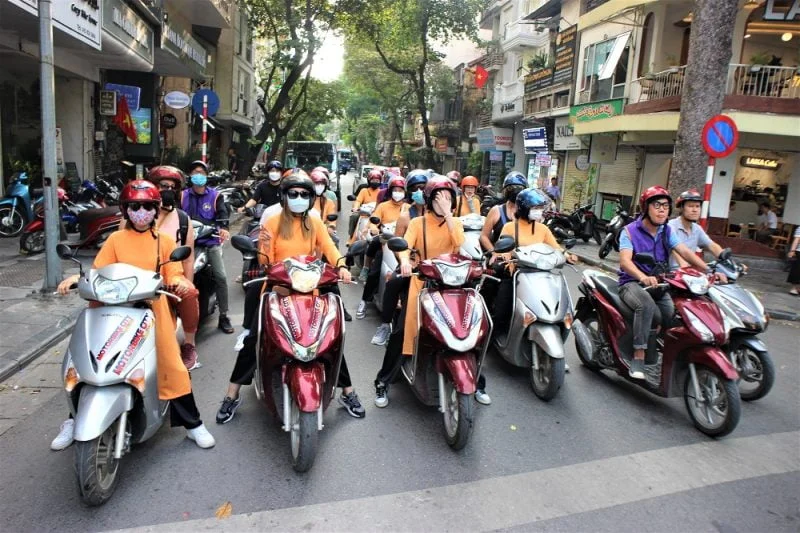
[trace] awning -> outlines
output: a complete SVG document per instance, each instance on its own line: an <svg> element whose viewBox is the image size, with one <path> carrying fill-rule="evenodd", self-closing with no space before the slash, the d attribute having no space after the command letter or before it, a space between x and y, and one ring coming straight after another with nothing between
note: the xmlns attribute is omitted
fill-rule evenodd
<svg viewBox="0 0 800 533"><path fill-rule="evenodd" d="M546 20L560 15L561 10L562 0L548 0L542 5L531 13L524 17L524 20Z"/></svg>
<svg viewBox="0 0 800 533"><path fill-rule="evenodd" d="M606 21L614 19L624 14L625 11L635 7L656 2L658 0L609 0L609 1L593 9L579 18L578 23L578 30L581 31Z"/></svg>
<svg viewBox="0 0 800 533"><path fill-rule="evenodd" d="M614 72L630 36L632 32L627 32L617 36L613 47L598 76L599 80L609 79Z"/></svg>

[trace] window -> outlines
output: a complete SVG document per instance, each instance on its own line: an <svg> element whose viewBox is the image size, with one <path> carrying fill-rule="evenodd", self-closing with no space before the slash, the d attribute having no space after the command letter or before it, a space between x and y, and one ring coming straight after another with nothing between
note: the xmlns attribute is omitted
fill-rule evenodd
<svg viewBox="0 0 800 533"><path fill-rule="evenodd" d="M648 61L650 57L652 49L653 27L653 13L648 13L643 24L638 66L637 64L637 77L643 77L646 73L650 71L650 65Z"/></svg>
<svg viewBox="0 0 800 533"><path fill-rule="evenodd" d="M237 55L241 55L242 51L242 35L241 14L241 10L238 16L234 16L234 53Z"/></svg>
<svg viewBox="0 0 800 533"><path fill-rule="evenodd" d="M581 91L589 96L584 98L580 102L602 100L623 97L626 83L630 50L629 39L631 33L627 32L611 39L590 45L584 49L583 74L581 81Z"/></svg>
<svg viewBox="0 0 800 533"><path fill-rule="evenodd" d="M516 66L516 70L517 76L518 78L522 76L523 75L524 59L523 57L519 57L517 60Z"/></svg>

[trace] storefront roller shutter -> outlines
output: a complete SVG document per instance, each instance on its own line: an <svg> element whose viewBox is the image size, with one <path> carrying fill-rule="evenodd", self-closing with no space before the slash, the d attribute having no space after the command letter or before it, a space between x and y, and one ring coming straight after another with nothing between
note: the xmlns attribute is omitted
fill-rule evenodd
<svg viewBox="0 0 800 533"><path fill-rule="evenodd" d="M637 152L635 148L619 146L616 159L613 164L605 163L600 165L598 192L602 193L619 195L624 196L633 196L636 191L638 178L637 161Z"/></svg>

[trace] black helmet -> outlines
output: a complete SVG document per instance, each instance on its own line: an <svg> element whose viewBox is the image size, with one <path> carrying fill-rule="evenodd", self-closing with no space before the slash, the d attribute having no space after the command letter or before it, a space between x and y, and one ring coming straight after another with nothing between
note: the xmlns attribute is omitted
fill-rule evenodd
<svg viewBox="0 0 800 533"><path fill-rule="evenodd" d="M688 201L703 202L703 197L700 192L696 188L692 188L680 194L675 204L676 208L681 208L684 202Z"/></svg>
<svg viewBox="0 0 800 533"><path fill-rule="evenodd" d="M281 196L281 205L285 205L285 201L287 190L294 188L300 188L308 191L311 198L313 198L315 194L314 188L314 184L310 177L304 172L301 173L295 172L283 178L280 184Z"/></svg>
<svg viewBox="0 0 800 533"><path fill-rule="evenodd" d="M280 161L274 160L273 160L266 165L266 170L268 171L274 169L282 170L283 166Z"/></svg>

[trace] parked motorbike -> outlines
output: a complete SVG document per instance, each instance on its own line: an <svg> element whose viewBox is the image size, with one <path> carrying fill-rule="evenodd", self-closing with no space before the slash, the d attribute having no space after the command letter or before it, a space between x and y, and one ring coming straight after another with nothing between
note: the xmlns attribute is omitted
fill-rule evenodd
<svg viewBox="0 0 800 533"><path fill-rule="evenodd" d="M602 240L596 217L594 213L591 209L593 204L587 204L582 206L576 206L575 210L568 214L558 211L547 211L544 216L544 222L552 231L556 228L559 227L568 232L572 232L574 236L581 239L586 243L592 237L599 246Z"/></svg>
<svg viewBox="0 0 800 533"><path fill-rule="evenodd" d="M564 381L565 369L565 343L572 326L574 312L568 285L561 271L566 262L566 257L562 252L542 243L514 248L514 239L507 243L498 241L495 251L502 253L512 252L512 260L505 262L515 265L513 276L514 294L512 313L508 333L494 335L492 345L505 361L517 367L529 369L531 386L536 396L547 402L556 396ZM566 244L568 248L575 244L573 239Z"/></svg>
<svg viewBox="0 0 800 533"><path fill-rule="evenodd" d="M165 418L169 402L158 400L155 317L147 302L162 294L180 301L176 296L165 291L163 279L159 273L119 263L84 273L82 269L78 289L80 297L86 300L106 304L102 307L83 309L77 321L61 368L69 407L74 418L75 470L82 502L92 506L101 505L111 498L119 481L120 460L136 444L146 441L157 432ZM189 247L179 247L171 253L170 261L182 261L191 254ZM74 261L72 249L61 243L56 250L62 259Z"/></svg>
<svg viewBox="0 0 800 533"><path fill-rule="evenodd" d="M34 204L34 219L26 225L20 237L20 253L31 255L43 252L45 248L44 197L39 197ZM97 208L95 203L76 203L71 201L65 190L60 187L57 190L60 220L66 233L74 233L78 231L80 213L88 210Z"/></svg>
<svg viewBox="0 0 800 533"><path fill-rule="evenodd" d="M323 415L334 395L342 359L345 337L343 308L340 297L335 294L318 294L317 289L336 285L339 280L337 270L314 256L300 256L287 259L267 267L265 277L253 279L250 284L266 280L278 289L266 293L262 296L259 318L260 329L257 347L257 364L254 381L257 397L264 402L270 413L282 422L282 428L290 434L292 465L297 472L305 472L312 467L317 451L319 431L323 429ZM235 235L232 240L233 247L243 253L258 254L251 240L243 235Z"/></svg>
<svg viewBox="0 0 800 533"><path fill-rule="evenodd" d="M483 263L457 254L445 254L434 258L421 261L418 266L418 276L425 281L425 288L421 290L417 301L408 304L418 306L418 334L413 355L403 359L402 373L415 395L424 405L438 406L443 415L445 440L452 449L459 450L467 445L474 423L474 395L492 330L492 321L482 297L477 289L470 286L480 283L485 277ZM388 248L395 253L407 250L409 245L403 238L395 237L388 241Z"/></svg>
<svg viewBox="0 0 800 533"><path fill-rule="evenodd" d="M78 219L79 241L76 243L69 242L69 246L77 249L92 247L99 249L105 242L109 235L119 229L122 216L119 207L109 207L98 209L88 209L78 213Z"/></svg>
<svg viewBox="0 0 800 533"><path fill-rule="evenodd" d="M200 317L200 321L214 314L217 305L216 294L216 286L213 279L212 271L208 255L208 250L204 247L199 245L195 245L194 270L193 282L199 293L198 298ZM192 219L192 228L195 233L195 242L199 239L211 237L215 236L218 230L215 226L209 225L205 225L201 222Z"/></svg>
<svg viewBox="0 0 800 533"><path fill-rule="evenodd" d="M709 277L691 268L682 268L675 272L659 276L661 282L653 290L669 290L677 312L671 326L661 336L651 333L646 354L646 380L629 378L629 362L633 357L632 338L633 311L620 299L617 279L593 270L585 270L579 288L583 295L578 301L573 329L577 351L582 364L591 370L612 369L624 378L654 394L664 397L683 396L688 413L696 428L704 434L715 437L727 435L737 427L741 412L740 396L737 385L738 373L721 348L727 343L725 327L720 309L708 299ZM635 261L641 264L655 264L652 254L636 254Z"/></svg>
<svg viewBox="0 0 800 533"><path fill-rule="evenodd" d="M33 199L42 195L42 189L30 189L28 174L20 171L10 183L4 198L0 200L0 237L16 237L22 232L26 224L34 219L33 206Z"/></svg>
<svg viewBox="0 0 800 533"><path fill-rule="evenodd" d="M709 290L709 297L721 310L729 336L729 341L726 347L728 356L740 375L738 386L741 398L746 401L757 400L767 395L774 384L775 376L775 367L766 345L757 335L766 331L769 319L763 305L753 293L736 283L739 276L745 274L743 266L735 262L731 257L730 250L726 248L720 255L717 261L709 265L716 271L725 274L730 283L712 285Z"/></svg>
<svg viewBox="0 0 800 533"><path fill-rule="evenodd" d="M479 185L477 193L481 201L481 208L480 212L481 216L486 217L493 206L503 204L505 201L502 193L498 193L493 190L492 185Z"/></svg>
<svg viewBox="0 0 800 533"><path fill-rule="evenodd" d="M629 215L627 211L618 206L616 209L616 214L609 223L606 228L606 234L598 251L598 255L602 259L608 256L612 248L619 253L619 245L620 233L626 225L634 221L633 217Z"/></svg>

